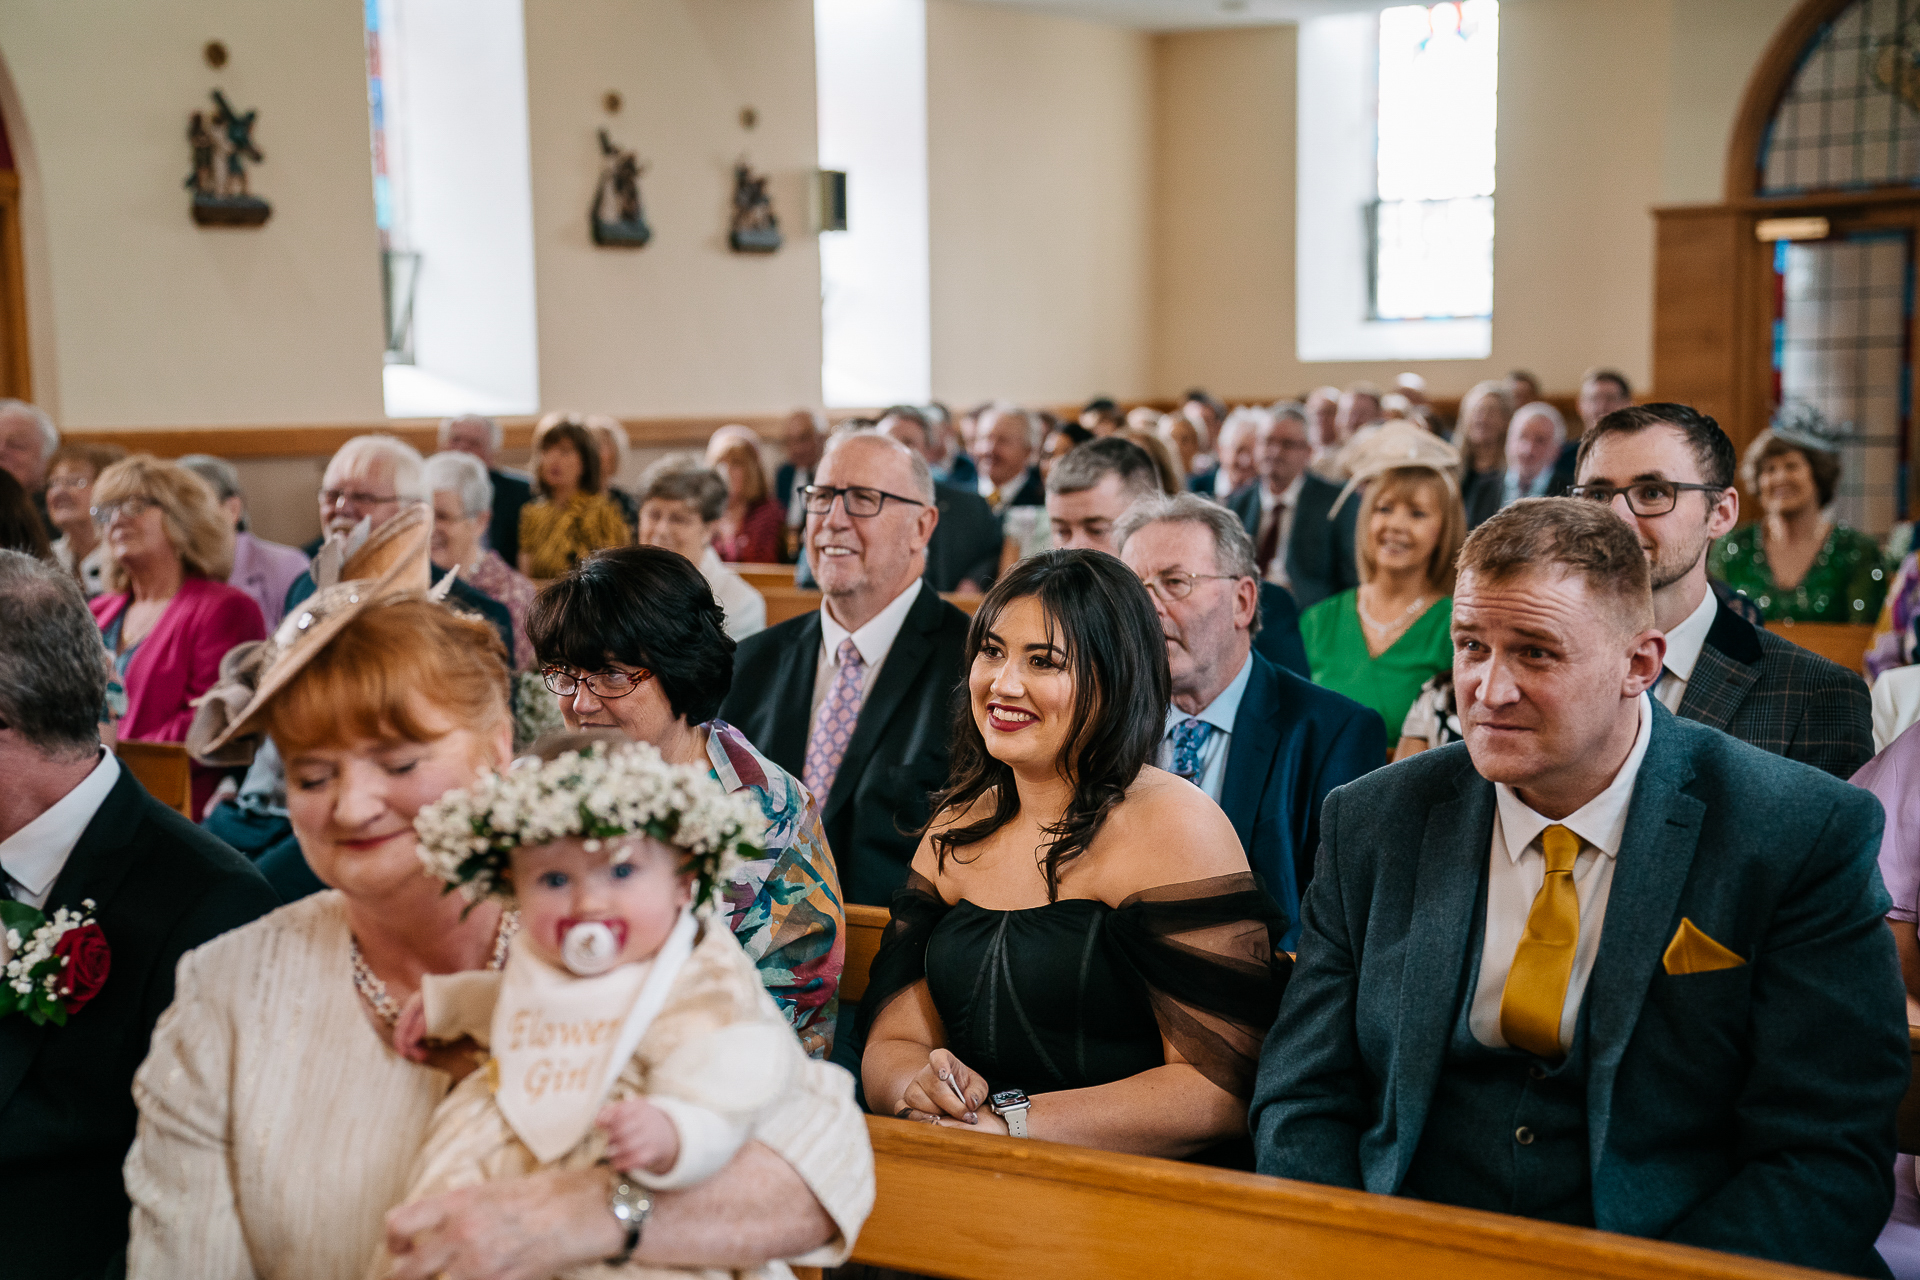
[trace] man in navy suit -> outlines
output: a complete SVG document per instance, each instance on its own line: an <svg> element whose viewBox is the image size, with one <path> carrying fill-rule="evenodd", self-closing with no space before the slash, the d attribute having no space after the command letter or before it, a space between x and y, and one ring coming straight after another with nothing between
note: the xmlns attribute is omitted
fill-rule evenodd
<svg viewBox="0 0 1920 1280"><path fill-rule="evenodd" d="M996 403L981 413L977 423L973 453L978 471L977 485L981 496L987 500L995 515L1003 517L1009 507L1044 505L1044 493L1037 463L1045 429L1038 414L1012 404Z"/></svg>
<svg viewBox="0 0 1920 1280"><path fill-rule="evenodd" d="M1355 540L1360 499L1351 496L1336 516L1332 509L1341 489L1306 469L1312 454L1303 407L1294 403L1276 406L1260 425L1258 440L1259 478L1233 494L1227 505L1240 518L1255 548L1256 573L1261 579L1288 587L1301 610L1359 584Z"/></svg>
<svg viewBox="0 0 1920 1280"><path fill-rule="evenodd" d="M1150 456L1133 442L1114 435L1078 445L1054 465L1047 482L1047 504L1054 548L1095 550L1120 555L1116 534L1119 523L1132 507L1161 496L1157 470ZM1311 674L1299 628L1299 614L1290 594L1276 584L1261 582L1259 586L1258 621L1251 626L1254 650L1275 666L1309 680Z"/></svg>
<svg viewBox="0 0 1920 1280"><path fill-rule="evenodd" d="M826 443L827 429L824 415L810 409L796 409L788 414L782 425L781 438L787 459L776 469L773 498L785 512L788 528L798 530L804 523L804 509L795 496L796 492L811 483Z"/></svg>
<svg viewBox="0 0 1920 1280"><path fill-rule="evenodd" d="M1266 661L1252 646L1261 622L1251 545L1235 516L1196 494L1141 502L1122 519L1117 532L1121 558L1149 588L1165 634L1172 677L1172 703L1157 764L1203 788L1230 817L1254 871L1291 922L1299 921L1299 894L1306 884L1319 843L1319 811L1328 792L1385 764L1386 730L1377 712ZM1280 945L1290 948L1298 928L1295 922Z"/></svg>
<svg viewBox="0 0 1920 1280"><path fill-rule="evenodd" d="M1649 693L1661 673L1666 638L1655 628L1646 557L1634 532L1606 507L1572 498L1525 499L1493 517L1466 540L1453 604L1454 680L1466 741L1423 753L1333 793L1322 815L1320 862L1304 903L1298 961L1264 1051L1250 1112L1260 1172L1660 1239L1861 1275L1887 1275L1873 1245L1892 1205L1895 1114L1910 1077L1903 993L1877 864L1883 813L1870 793L1672 714Z"/></svg>

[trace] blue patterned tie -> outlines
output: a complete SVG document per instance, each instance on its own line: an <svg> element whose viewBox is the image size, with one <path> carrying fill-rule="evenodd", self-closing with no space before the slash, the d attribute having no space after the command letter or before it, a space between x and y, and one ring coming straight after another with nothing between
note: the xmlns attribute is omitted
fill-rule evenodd
<svg viewBox="0 0 1920 1280"><path fill-rule="evenodd" d="M1213 725L1195 718L1188 718L1174 727L1173 734L1173 749L1172 772L1198 785L1204 769L1201 756L1213 730Z"/></svg>

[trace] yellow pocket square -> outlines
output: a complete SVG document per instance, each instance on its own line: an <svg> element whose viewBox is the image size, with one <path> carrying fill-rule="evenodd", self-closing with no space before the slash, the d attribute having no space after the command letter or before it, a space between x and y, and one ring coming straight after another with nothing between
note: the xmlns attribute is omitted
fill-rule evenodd
<svg viewBox="0 0 1920 1280"><path fill-rule="evenodd" d="M1745 966L1747 962L1737 954L1717 942L1684 917L1663 957L1663 967L1670 976L1712 972Z"/></svg>

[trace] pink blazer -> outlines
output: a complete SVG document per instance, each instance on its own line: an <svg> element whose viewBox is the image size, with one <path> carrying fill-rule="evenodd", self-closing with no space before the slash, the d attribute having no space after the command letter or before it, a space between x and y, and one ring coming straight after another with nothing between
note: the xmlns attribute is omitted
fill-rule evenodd
<svg viewBox="0 0 1920 1280"><path fill-rule="evenodd" d="M220 660L233 646L267 636L259 606L245 592L220 582L189 576L133 656L126 679L128 708L117 729L121 738L168 742L183 742L195 713L190 701L205 693L217 679ZM125 610L131 597L125 592L98 596L87 603L103 629ZM217 782L218 773L194 766L195 819Z"/></svg>

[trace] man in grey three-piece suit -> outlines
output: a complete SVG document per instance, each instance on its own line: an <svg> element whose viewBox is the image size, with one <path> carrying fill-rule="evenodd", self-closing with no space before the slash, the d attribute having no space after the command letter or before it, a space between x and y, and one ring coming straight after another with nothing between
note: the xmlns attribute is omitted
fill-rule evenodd
<svg viewBox="0 0 1920 1280"><path fill-rule="evenodd" d="M1298 962L1264 1052L1250 1114L1261 1172L1721 1249L1861 1275L1887 1274L1872 1246L1893 1202L1894 1116L1909 1074L1902 991L1876 865L1883 814L1872 795L1671 713L1648 693L1661 674L1665 640L1652 626L1647 560L1632 530L1600 504L1547 497L1515 503L1468 538L1454 600L1455 684L1466 738L1334 790L1323 809L1321 855L1304 903Z"/></svg>

